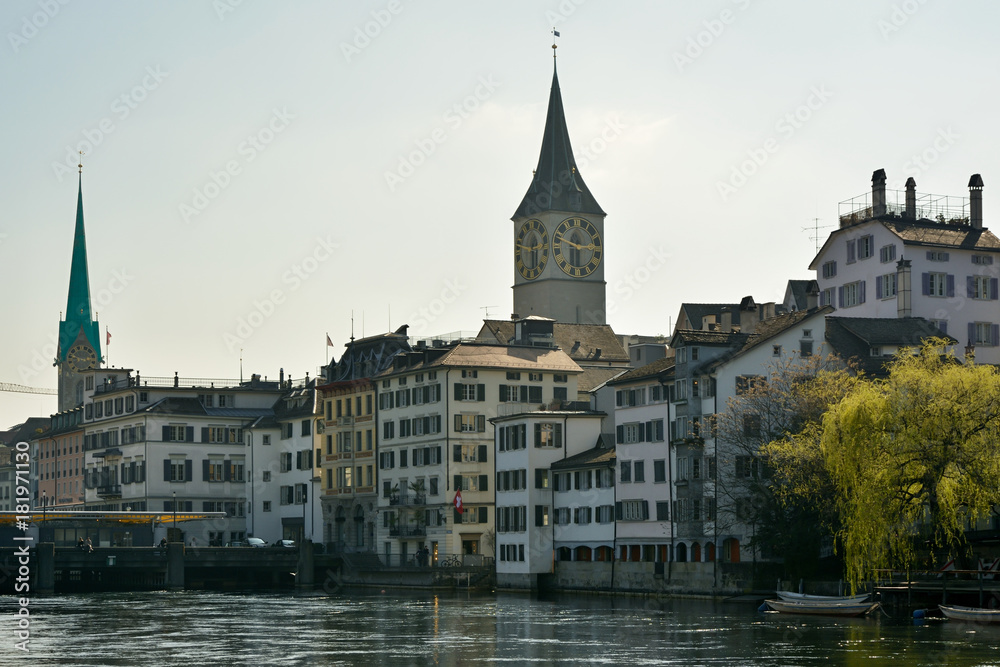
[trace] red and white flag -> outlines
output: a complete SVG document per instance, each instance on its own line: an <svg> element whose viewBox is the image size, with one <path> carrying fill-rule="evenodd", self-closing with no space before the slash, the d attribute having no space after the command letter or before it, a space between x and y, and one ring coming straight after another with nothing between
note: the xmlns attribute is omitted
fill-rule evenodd
<svg viewBox="0 0 1000 667"><path fill-rule="evenodd" d="M328 333L326 336L326 342L328 347L330 347L334 346L334 344L331 339Z"/></svg>
<svg viewBox="0 0 1000 667"><path fill-rule="evenodd" d="M110 345L111 341L111 335L108 329L106 327L106 345Z"/></svg>
<svg viewBox="0 0 1000 667"><path fill-rule="evenodd" d="M457 490L455 495L454 502L455 510L460 514L464 512L461 491Z"/></svg>

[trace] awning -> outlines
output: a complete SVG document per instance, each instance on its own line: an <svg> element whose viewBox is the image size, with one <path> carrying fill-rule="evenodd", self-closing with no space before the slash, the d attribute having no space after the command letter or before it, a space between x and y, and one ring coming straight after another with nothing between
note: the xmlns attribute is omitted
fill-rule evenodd
<svg viewBox="0 0 1000 667"><path fill-rule="evenodd" d="M90 511L69 511L47 510L43 512L35 510L27 514L22 514L14 512L0 512L0 525L14 525L19 521L27 521L31 523L77 521L102 521L108 523L147 524L151 523L170 524L175 520L179 523L188 521L223 518L227 517L226 512L203 512L199 513L183 512L174 513L170 512Z"/></svg>

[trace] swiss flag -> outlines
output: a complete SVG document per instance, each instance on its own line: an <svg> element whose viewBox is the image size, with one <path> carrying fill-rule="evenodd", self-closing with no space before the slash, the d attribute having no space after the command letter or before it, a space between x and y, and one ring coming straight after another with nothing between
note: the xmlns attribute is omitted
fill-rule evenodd
<svg viewBox="0 0 1000 667"><path fill-rule="evenodd" d="M111 341L111 336L110 332L106 329L106 345L110 345Z"/></svg>
<svg viewBox="0 0 1000 667"><path fill-rule="evenodd" d="M460 490L457 490L455 495L454 502L455 510L460 514L464 512L462 498Z"/></svg>

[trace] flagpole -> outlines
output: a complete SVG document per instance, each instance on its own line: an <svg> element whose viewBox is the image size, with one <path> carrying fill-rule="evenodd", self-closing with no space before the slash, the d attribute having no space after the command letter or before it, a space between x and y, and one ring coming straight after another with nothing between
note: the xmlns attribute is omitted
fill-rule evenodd
<svg viewBox="0 0 1000 667"><path fill-rule="evenodd" d="M110 345L111 339L109 333L107 325L106 327L106 347L107 351L106 362L106 366L110 368Z"/></svg>

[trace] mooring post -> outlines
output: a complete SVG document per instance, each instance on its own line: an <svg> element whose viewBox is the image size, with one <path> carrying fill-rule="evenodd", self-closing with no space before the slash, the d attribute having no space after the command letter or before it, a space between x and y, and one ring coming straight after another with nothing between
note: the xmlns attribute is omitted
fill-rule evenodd
<svg viewBox="0 0 1000 667"><path fill-rule="evenodd" d="M184 559L184 546L183 542L170 542L167 546L167 562L166 583L168 590L183 590L185 586Z"/></svg>
<svg viewBox="0 0 1000 667"><path fill-rule="evenodd" d="M37 558L37 581L35 589L38 593L54 593L54 584L55 560L54 543L48 542L44 542L39 544L36 550Z"/></svg>
<svg viewBox="0 0 1000 667"><path fill-rule="evenodd" d="M314 559L313 546L312 542L305 542L300 544L297 567L296 580L296 589L310 589L314 587Z"/></svg>

